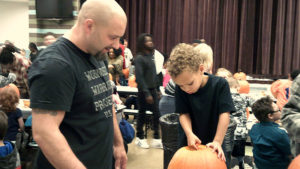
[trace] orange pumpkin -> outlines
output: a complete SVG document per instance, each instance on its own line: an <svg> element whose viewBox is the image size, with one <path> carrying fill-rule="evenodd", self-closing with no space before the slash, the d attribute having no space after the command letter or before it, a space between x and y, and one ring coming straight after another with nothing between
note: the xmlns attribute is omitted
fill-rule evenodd
<svg viewBox="0 0 300 169"><path fill-rule="evenodd" d="M124 68L126 69L122 69L123 74L125 77L125 79L128 79L129 75L129 68Z"/></svg>
<svg viewBox="0 0 300 169"><path fill-rule="evenodd" d="M212 151L212 149L207 147L204 145L198 145L199 150L197 150L192 147L188 146L180 148L174 155L169 164L168 169L227 169L225 161L222 160L217 157L217 153Z"/></svg>
<svg viewBox="0 0 300 169"><path fill-rule="evenodd" d="M20 94L19 90L17 86L11 83L10 84L5 86L6 87L0 88L0 91L5 88L11 88L15 90L19 97L20 99Z"/></svg>
<svg viewBox="0 0 300 169"><path fill-rule="evenodd" d="M129 76L128 82L128 86L133 87L137 87L136 78L134 75L130 77Z"/></svg>
<svg viewBox="0 0 300 169"><path fill-rule="evenodd" d="M289 169L300 169L300 155L299 155L294 159L293 160L290 164L288 168Z"/></svg>
<svg viewBox="0 0 300 169"><path fill-rule="evenodd" d="M234 74L234 78L238 80L246 80L246 74L243 72L238 72Z"/></svg>
<svg viewBox="0 0 300 169"><path fill-rule="evenodd" d="M248 82L245 80L239 80L239 83L240 87L239 92L240 94L245 93L243 94L248 94L250 90L250 86Z"/></svg>

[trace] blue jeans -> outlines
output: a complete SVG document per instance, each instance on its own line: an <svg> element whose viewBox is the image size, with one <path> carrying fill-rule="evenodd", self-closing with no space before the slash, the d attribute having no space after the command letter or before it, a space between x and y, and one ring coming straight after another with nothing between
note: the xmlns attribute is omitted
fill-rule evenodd
<svg viewBox="0 0 300 169"><path fill-rule="evenodd" d="M167 96L162 96L159 102L159 106L160 116L162 116L166 114L175 113L175 97Z"/></svg>

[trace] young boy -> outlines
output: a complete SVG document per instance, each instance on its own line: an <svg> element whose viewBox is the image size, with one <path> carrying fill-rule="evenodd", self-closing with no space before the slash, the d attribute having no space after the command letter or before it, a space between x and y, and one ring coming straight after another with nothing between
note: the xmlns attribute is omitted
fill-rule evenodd
<svg viewBox="0 0 300 169"><path fill-rule="evenodd" d="M206 61L206 57L202 55L190 45L181 43L177 45L171 52L171 56L168 62L168 70L172 78L176 84L175 100L176 104L176 112L180 114L179 120L186 136L186 137L179 138L180 146L188 145L197 148L196 144L205 144L213 149L218 153L218 157L225 160L225 157L221 146L229 123L229 113L235 111L227 81L223 78L208 74L204 74L205 68L204 64Z"/></svg>
<svg viewBox="0 0 300 169"><path fill-rule="evenodd" d="M8 127L8 119L5 113L4 112L0 110L0 168L2 168L19 169L21 168L19 155L15 145L8 141L3 141L5 135Z"/></svg>
<svg viewBox="0 0 300 169"><path fill-rule="evenodd" d="M233 120L237 122L237 126L234 132L234 145L232 153L232 156L237 157L239 164L239 169L244 169L244 162L245 150L246 140L248 135L247 126L247 117L246 108L251 106L250 105L254 102L250 98L239 94L238 92L240 87L239 84L238 80L237 80L232 77L228 77L227 80L229 84L232 98L236 109L236 112L232 113Z"/></svg>
<svg viewBox="0 0 300 169"><path fill-rule="evenodd" d="M290 145L290 141L286 131L280 129L278 124L274 122L280 119L281 113L277 105L272 101L270 97L265 97L256 101L252 106L252 110L255 116L260 122L254 125L253 126L249 133L251 140L253 144L253 151L254 161L258 169L286 169L288 166L290 161L289 157L291 154Z"/></svg>

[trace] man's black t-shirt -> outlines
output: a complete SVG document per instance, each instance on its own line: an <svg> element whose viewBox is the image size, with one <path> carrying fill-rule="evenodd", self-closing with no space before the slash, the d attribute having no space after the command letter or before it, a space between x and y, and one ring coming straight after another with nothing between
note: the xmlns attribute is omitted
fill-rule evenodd
<svg viewBox="0 0 300 169"><path fill-rule="evenodd" d="M60 38L57 42L43 50L29 70L29 81L31 96L31 108L36 108L48 110L62 110L66 112L63 120L60 126L60 130L67 140L72 150L80 161L89 169L98 168L105 169L112 168L113 127L112 110L112 88L108 76L107 70L103 61L98 61L92 56L82 51L71 42L64 38ZM45 169L49 168L53 168L42 153L39 154L37 161L37 167Z"/></svg>
<svg viewBox="0 0 300 169"><path fill-rule="evenodd" d="M220 114L226 112L234 112L235 110L230 91L227 81L223 78L208 74L209 78L206 85L193 94L189 94L181 90L179 86L176 86L175 97L176 108L176 112L182 114L189 113L191 119L193 132L202 142L202 144L206 144L213 141L216 133L219 117ZM180 138L180 145L186 145L186 138Z"/></svg>

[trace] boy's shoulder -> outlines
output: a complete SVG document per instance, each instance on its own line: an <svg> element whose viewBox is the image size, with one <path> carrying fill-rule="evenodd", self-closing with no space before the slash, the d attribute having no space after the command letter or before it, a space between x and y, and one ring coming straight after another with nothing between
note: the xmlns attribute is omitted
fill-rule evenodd
<svg viewBox="0 0 300 169"><path fill-rule="evenodd" d="M210 74L206 73L204 74L208 76L210 81L214 84L226 84L227 82L227 80L226 79L222 77L216 76L212 74Z"/></svg>

